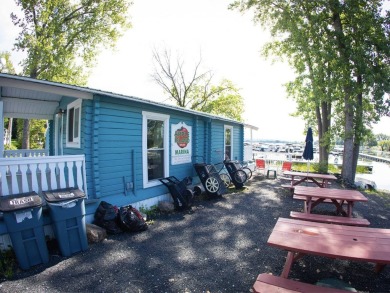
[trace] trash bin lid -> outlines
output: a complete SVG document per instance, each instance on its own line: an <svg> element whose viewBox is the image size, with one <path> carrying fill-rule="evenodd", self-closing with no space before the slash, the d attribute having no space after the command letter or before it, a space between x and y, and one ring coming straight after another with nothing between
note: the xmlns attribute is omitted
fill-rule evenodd
<svg viewBox="0 0 390 293"><path fill-rule="evenodd" d="M42 192L47 202L57 202L70 200L74 199L83 198L85 197L85 195L81 190L73 188L66 188L64 189L60 189Z"/></svg>
<svg viewBox="0 0 390 293"><path fill-rule="evenodd" d="M42 205L42 199L37 193L33 191L33 192L24 193L13 195L11 195L0 197L0 211L4 212L8 212L23 209L34 207L38 207Z"/></svg>

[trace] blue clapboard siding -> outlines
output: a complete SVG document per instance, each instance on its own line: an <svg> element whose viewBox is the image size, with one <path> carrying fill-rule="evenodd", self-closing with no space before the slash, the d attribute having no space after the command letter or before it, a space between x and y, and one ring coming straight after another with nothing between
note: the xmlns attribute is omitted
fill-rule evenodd
<svg viewBox="0 0 390 293"><path fill-rule="evenodd" d="M243 143L244 139L244 130L243 126L235 126L233 129L233 157L232 159L240 161L243 161L244 155L244 147Z"/></svg>
<svg viewBox="0 0 390 293"><path fill-rule="evenodd" d="M225 124L221 121L214 121L211 125L211 133L210 142L211 149L210 147L211 163L215 164L223 162L224 158L225 158L224 141L224 128Z"/></svg>
<svg viewBox="0 0 390 293"><path fill-rule="evenodd" d="M164 108L157 105L149 104L138 101L122 99L103 95L94 95L93 100L83 100L81 122L81 148L64 148L64 154L85 154L86 158L87 185L90 197L107 201L117 205L122 205L136 202L166 194L169 190L163 185L143 189L142 142L142 111L145 111L169 115L169 133L171 137L171 126L180 122L192 127L192 162L176 165L169 164L169 175L176 177L180 180L187 176L197 176L192 164L197 162L216 163L222 162L224 155L224 129L225 125L233 126L234 157L242 161L243 156L243 124L237 124L216 118L207 117L193 113L188 113L172 108ZM66 104L71 103L73 99L64 99L60 108L66 108ZM125 190L126 182L131 182L135 188L129 190ZM168 149L170 158L170 148L171 138L170 136ZM65 147L66 135L62 138ZM66 119L64 119L64 129L66 129Z"/></svg>

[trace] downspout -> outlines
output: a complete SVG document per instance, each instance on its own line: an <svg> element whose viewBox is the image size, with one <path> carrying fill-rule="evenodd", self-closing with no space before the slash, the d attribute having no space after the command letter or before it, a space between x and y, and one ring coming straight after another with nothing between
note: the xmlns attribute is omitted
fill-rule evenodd
<svg viewBox="0 0 390 293"><path fill-rule="evenodd" d="M61 114L61 119L60 134L59 133L60 139L59 145L60 151L60 155L63 156L63 131L64 133L63 128L64 130L63 123L63 119L64 113Z"/></svg>
<svg viewBox="0 0 390 293"><path fill-rule="evenodd" d="M0 139L1 143L0 144L0 157L3 158L4 156L4 120L3 105L3 101L0 101ZM0 94L0 100L1 98L1 92Z"/></svg>

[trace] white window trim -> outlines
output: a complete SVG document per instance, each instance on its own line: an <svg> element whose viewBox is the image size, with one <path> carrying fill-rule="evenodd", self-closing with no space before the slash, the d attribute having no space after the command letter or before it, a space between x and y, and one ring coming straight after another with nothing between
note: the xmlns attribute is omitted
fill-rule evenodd
<svg viewBox="0 0 390 293"><path fill-rule="evenodd" d="M81 107L82 103L82 99L77 99L77 100L67 105L66 133L66 147L73 148L80 148L81 126L81 116L82 116L81 112L82 108ZM69 109L72 108L79 108L80 117L79 118L78 132L79 134L78 139L72 142L69 142L69 136L68 138L69 132L69 128L68 130L69 124L69 120L68 122L69 116Z"/></svg>
<svg viewBox="0 0 390 293"><path fill-rule="evenodd" d="M224 155L226 155L225 151L226 149L226 129L230 129L231 133L231 156L230 160L233 160L232 155L233 157L234 152L233 147L234 143L233 145L233 126L225 125L224 126L224 144L223 148L224 150Z"/></svg>
<svg viewBox="0 0 390 293"><path fill-rule="evenodd" d="M170 116L162 114L144 111L142 111L143 120L142 121L142 151L143 173L143 187L148 188L163 184L158 180L148 181L147 156L147 120L150 119L162 121L164 122L164 177L169 177L169 120Z"/></svg>

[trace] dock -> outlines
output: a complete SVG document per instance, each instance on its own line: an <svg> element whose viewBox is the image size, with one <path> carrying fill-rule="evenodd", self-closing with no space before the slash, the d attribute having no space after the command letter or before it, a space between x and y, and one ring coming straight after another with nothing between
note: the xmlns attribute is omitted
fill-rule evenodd
<svg viewBox="0 0 390 293"><path fill-rule="evenodd" d="M362 158L373 161L385 163L390 164L390 158L380 157L367 154L361 153L358 155Z"/></svg>

